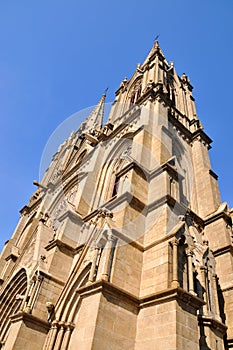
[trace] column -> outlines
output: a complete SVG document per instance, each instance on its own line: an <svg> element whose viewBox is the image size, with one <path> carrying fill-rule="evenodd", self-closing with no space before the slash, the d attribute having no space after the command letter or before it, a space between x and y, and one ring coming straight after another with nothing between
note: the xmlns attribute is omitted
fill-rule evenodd
<svg viewBox="0 0 233 350"><path fill-rule="evenodd" d="M178 244L179 244L177 240L175 239L172 243L173 248L172 261L172 287L179 287L178 272Z"/></svg>
<svg viewBox="0 0 233 350"><path fill-rule="evenodd" d="M59 326L60 326L56 339L56 342L54 347L53 350L59 350L61 347L62 342L65 329L64 327L64 323L63 322L59 322Z"/></svg>
<svg viewBox="0 0 233 350"><path fill-rule="evenodd" d="M219 307L218 293L217 288L217 277L215 273L212 277L212 281L214 297L215 306L214 307L215 315L218 320L221 320L220 316Z"/></svg>
<svg viewBox="0 0 233 350"><path fill-rule="evenodd" d="M27 313L31 313L31 307L32 297L34 294L36 283L35 279L34 281L33 279L30 283L30 285L28 290L25 296L24 301L22 305L23 307L23 311Z"/></svg>
<svg viewBox="0 0 233 350"><path fill-rule="evenodd" d="M110 235L108 235L108 237L104 250L104 261L102 275L102 279L106 281L108 281L110 276L110 270L109 272L110 265L110 261L112 249L114 241L114 236Z"/></svg>
<svg viewBox="0 0 233 350"><path fill-rule="evenodd" d="M88 280L88 284L92 283L94 281L94 277L96 269L97 260L99 252L99 247L97 246L95 246L94 251L92 263L89 276Z"/></svg>
<svg viewBox="0 0 233 350"><path fill-rule="evenodd" d="M27 303L28 295L30 294L33 287L34 281L30 281L25 295L23 300L22 301L21 308L20 306L20 311L24 311L25 312L30 313L31 310L29 309L31 308L27 308Z"/></svg>
<svg viewBox="0 0 233 350"><path fill-rule="evenodd" d="M54 345L57 333L58 327L57 321L53 322L51 329L51 335L48 343L46 348L43 350L52 350Z"/></svg>
<svg viewBox="0 0 233 350"><path fill-rule="evenodd" d="M52 328L50 328L45 341L43 348L43 350L47 350L51 339L52 333Z"/></svg>
<svg viewBox="0 0 233 350"><path fill-rule="evenodd" d="M72 331L74 327L72 324L67 324L63 339L62 346L62 350L67 350L68 348L71 335Z"/></svg>
<svg viewBox="0 0 233 350"><path fill-rule="evenodd" d="M186 251L186 252L188 260L188 279L189 289L189 293L193 294L194 295L196 294L194 290L194 287L193 272L192 259L193 255L193 251L189 250Z"/></svg>
<svg viewBox="0 0 233 350"><path fill-rule="evenodd" d="M32 309L34 305L40 288L40 286L42 282L42 278L39 274L39 276L37 276L35 283L34 281L34 285L31 289L31 293L29 297L29 299L24 310L25 312L30 313L31 313Z"/></svg>
<svg viewBox="0 0 233 350"><path fill-rule="evenodd" d="M208 311L207 313L207 294L206 287L207 289L206 284L206 268L205 266L201 266L200 269L200 280L202 281L200 281L203 288L203 300L204 300L206 304L204 305L203 306L203 315L207 315Z"/></svg>

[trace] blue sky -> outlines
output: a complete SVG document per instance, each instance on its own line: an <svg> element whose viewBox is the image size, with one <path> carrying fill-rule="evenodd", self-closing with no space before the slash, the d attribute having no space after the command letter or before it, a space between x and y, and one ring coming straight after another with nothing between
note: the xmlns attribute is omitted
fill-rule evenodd
<svg viewBox="0 0 233 350"><path fill-rule="evenodd" d="M173 0L162 1L152 0L140 2L133 0L112 2L108 1L46 0L37 1L21 0L0 1L0 66L1 158L0 187L1 204L0 217L0 250L5 240L11 236L19 218L19 209L25 205L35 188L31 182L39 177L39 166L43 150L49 137L59 124L75 112L93 105L98 101L106 87L109 87L107 101L113 101L115 92L124 76L130 77L134 71L137 63L142 62L152 45L155 37L158 33L160 44L168 61L174 61L178 74L186 73L190 76L196 100L198 113L208 135L214 140L213 148L210 152L213 170L218 174L222 200L233 206L232 186L232 120L233 72L232 68L233 56L232 38L233 34L233 2L229 0L220 1L212 0L199 1Z"/></svg>

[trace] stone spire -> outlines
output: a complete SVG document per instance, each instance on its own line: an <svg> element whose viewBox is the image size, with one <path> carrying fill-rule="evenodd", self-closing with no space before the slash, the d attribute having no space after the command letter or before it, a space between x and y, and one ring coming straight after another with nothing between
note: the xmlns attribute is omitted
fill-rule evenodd
<svg viewBox="0 0 233 350"><path fill-rule="evenodd" d="M142 65L142 66L146 64L147 64L155 59L155 57L158 57L160 61L164 61L168 64L165 57L163 52L160 47L159 44L158 40L155 40L154 44L146 57Z"/></svg>
<svg viewBox="0 0 233 350"><path fill-rule="evenodd" d="M94 108L90 114L84 122L83 122L81 127L83 132L94 130L99 131L102 127L104 112L104 108L106 95L106 91L102 96L98 103Z"/></svg>

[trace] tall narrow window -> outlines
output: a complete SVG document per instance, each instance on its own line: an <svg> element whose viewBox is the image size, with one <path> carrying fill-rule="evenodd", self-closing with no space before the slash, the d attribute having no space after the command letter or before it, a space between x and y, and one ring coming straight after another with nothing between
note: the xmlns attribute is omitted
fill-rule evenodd
<svg viewBox="0 0 233 350"><path fill-rule="evenodd" d="M135 100L135 92L131 95L130 102L130 106L132 106L134 104Z"/></svg>
<svg viewBox="0 0 233 350"><path fill-rule="evenodd" d="M141 93L142 89L141 81L139 82L137 82L132 88L132 89L130 97L130 106L131 106L136 103L139 98L141 97Z"/></svg>
<svg viewBox="0 0 233 350"><path fill-rule="evenodd" d="M116 175L113 189L112 196L112 197L116 195L117 195L119 188L120 181L120 177L118 175L117 177Z"/></svg>
<svg viewBox="0 0 233 350"><path fill-rule="evenodd" d="M140 98L141 94L141 90L142 88L140 84L137 91L136 101L137 100Z"/></svg>

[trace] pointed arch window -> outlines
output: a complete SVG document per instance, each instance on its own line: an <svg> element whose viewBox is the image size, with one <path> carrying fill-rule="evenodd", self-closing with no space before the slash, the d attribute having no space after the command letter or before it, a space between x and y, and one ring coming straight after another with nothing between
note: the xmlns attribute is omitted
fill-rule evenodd
<svg viewBox="0 0 233 350"><path fill-rule="evenodd" d="M136 103L139 98L141 97L142 87L141 81L138 82L133 86L132 91L130 95L130 106L131 106Z"/></svg>
<svg viewBox="0 0 233 350"><path fill-rule="evenodd" d="M140 84L138 88L136 96L136 100L138 100L140 98L142 89L142 85Z"/></svg>
<svg viewBox="0 0 233 350"><path fill-rule="evenodd" d="M87 149L86 149L82 151L80 155L79 155L77 160L77 164L82 162L82 161L86 155L87 153Z"/></svg>
<svg viewBox="0 0 233 350"><path fill-rule="evenodd" d="M25 269L21 269L12 279L6 286L2 292L0 296L0 307L1 311L0 318L0 349L2 344L4 344L8 336L11 323L10 318L12 316L18 312L26 294L27 286L27 275Z"/></svg>
<svg viewBox="0 0 233 350"><path fill-rule="evenodd" d="M130 106L132 106L134 104L135 100L136 93L134 92L133 92L130 98Z"/></svg>
<svg viewBox="0 0 233 350"><path fill-rule="evenodd" d="M112 193L112 197L116 196L118 194L121 177L120 176L116 176L115 179Z"/></svg>

